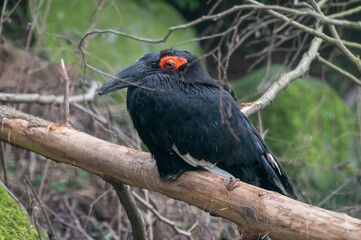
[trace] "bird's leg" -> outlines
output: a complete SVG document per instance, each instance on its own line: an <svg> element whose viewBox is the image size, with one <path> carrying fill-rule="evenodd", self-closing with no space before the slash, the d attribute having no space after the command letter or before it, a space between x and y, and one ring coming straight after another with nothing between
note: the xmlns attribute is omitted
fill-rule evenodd
<svg viewBox="0 0 361 240"><path fill-rule="evenodd" d="M228 191L231 191L236 188L240 186L240 182L242 182L237 178L232 177L228 178L223 178L223 181Z"/></svg>

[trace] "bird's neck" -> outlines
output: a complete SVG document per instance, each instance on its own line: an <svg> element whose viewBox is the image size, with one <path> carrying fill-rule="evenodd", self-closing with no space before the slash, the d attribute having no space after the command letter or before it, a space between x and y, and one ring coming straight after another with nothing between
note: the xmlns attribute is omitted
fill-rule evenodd
<svg viewBox="0 0 361 240"><path fill-rule="evenodd" d="M201 63L198 63L193 66L192 67L191 69L184 71L184 77L183 77L185 81L193 83L203 83L205 84L214 82L213 78L212 78Z"/></svg>

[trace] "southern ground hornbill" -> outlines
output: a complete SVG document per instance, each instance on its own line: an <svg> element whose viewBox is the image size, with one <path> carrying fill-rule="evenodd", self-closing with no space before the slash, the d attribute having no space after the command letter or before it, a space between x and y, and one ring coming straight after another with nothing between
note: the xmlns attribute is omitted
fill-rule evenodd
<svg viewBox="0 0 361 240"><path fill-rule="evenodd" d="M124 88L128 88L127 95L127 107L134 125L143 142L149 149L156 161L160 177L168 179L177 179L184 171L202 169L226 177L235 177L247 183L280 193L287 196L295 196L293 187L285 171L249 119L240 111L241 105L237 102L231 89L211 77L197 57L186 51L170 50L148 53L139 58L136 62L117 74L98 91L100 95Z"/></svg>

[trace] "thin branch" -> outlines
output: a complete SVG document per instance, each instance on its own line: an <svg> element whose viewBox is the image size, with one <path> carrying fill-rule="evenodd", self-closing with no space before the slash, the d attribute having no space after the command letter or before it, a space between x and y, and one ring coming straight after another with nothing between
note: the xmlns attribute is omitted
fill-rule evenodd
<svg viewBox="0 0 361 240"><path fill-rule="evenodd" d="M167 224L173 228L176 232L178 234L185 236L189 239L192 239L190 231L186 231L182 230L177 227L176 223L169 219L161 215L151 204L147 202L136 193L137 192L132 191L132 195L134 196L136 200L149 210L161 221Z"/></svg>
<svg viewBox="0 0 361 240"><path fill-rule="evenodd" d="M60 63L61 69L61 71L60 71L64 79L64 121L63 123L69 126L70 126L69 119L69 114L70 116L69 109L69 90L70 80L68 75L67 70L65 66L64 61L65 60L61 59L61 65Z"/></svg>
<svg viewBox="0 0 361 240"><path fill-rule="evenodd" d="M90 206L87 217L85 218L87 219L85 223L83 228L86 229L89 221L90 215L91 215L93 210L93 206L101 199L108 194L111 190L112 189L108 189L108 190L104 192L95 199L94 200L90 205Z"/></svg>
<svg viewBox="0 0 361 240"><path fill-rule="evenodd" d="M354 175L352 178L351 176L348 180L347 179L344 183L334 190L320 202L316 205L319 207L323 206L326 202L341 190L350 183L352 183L350 182L356 178Z"/></svg>
<svg viewBox="0 0 361 240"><path fill-rule="evenodd" d="M153 240L153 233L154 231L153 226L154 220L152 212L148 209L147 212L146 216L144 217L146 221L147 226L148 225L147 229L149 238L148 240ZM150 200L149 197L149 191L145 189L143 189L145 200L148 204ZM134 191L133 189L132 194ZM134 195L133 196L134 198Z"/></svg>
<svg viewBox="0 0 361 240"><path fill-rule="evenodd" d="M316 56L319 61L329 67L336 71L342 75L348 78L354 82L359 85L361 85L361 81L349 72L345 71L339 67L335 65L329 61L325 59L318 54Z"/></svg>
<svg viewBox="0 0 361 240"><path fill-rule="evenodd" d="M52 162L49 160L47 160L43 170L42 171L42 176L40 186L38 192L39 199L40 198L42 198L44 188L47 176L48 176L48 172L49 166Z"/></svg>
<svg viewBox="0 0 361 240"><path fill-rule="evenodd" d="M7 169L5 158L4 152L3 143L0 143L0 159L3 171L4 180L4 184L7 186L8 186L8 182Z"/></svg>
<svg viewBox="0 0 361 240"><path fill-rule="evenodd" d="M104 125L108 125L110 129L104 128L103 128L105 131L110 133L118 137L126 146L131 147L137 149L138 144L132 139L127 135L124 132L118 125L114 123L110 123L110 121L97 111L97 113L77 103L73 103L74 107L88 114L92 117L94 121L98 121L100 124Z"/></svg>
<svg viewBox="0 0 361 240"><path fill-rule="evenodd" d="M33 227L33 225L30 225L29 227L19 239L20 240L21 240L25 237L26 240L26 235Z"/></svg>
<svg viewBox="0 0 361 240"><path fill-rule="evenodd" d="M64 202L74 220L77 230L88 240L94 240L82 227L79 219L76 215L74 211L73 206L71 206L67 197L64 197Z"/></svg>
<svg viewBox="0 0 361 240"><path fill-rule="evenodd" d="M347 16L355 14L361 12L361 6L356 7L351 9L349 9L345 11L333 14L328 16L330 18L338 18Z"/></svg>
<svg viewBox="0 0 361 240"><path fill-rule="evenodd" d="M18 0L13 6L13 8L6 14L5 18L2 19L3 23L8 21L12 13L16 10L17 10L18 5L22 2L22 0ZM3 8L5 8L4 6L3 4Z"/></svg>
<svg viewBox="0 0 361 240"><path fill-rule="evenodd" d="M25 180L27 184L30 188L32 193L35 197L40 206L41 209L48 225L50 229L52 235L54 239L57 239L57 237L54 230L50 220L42 202L39 198L28 177L26 176L25 175Z"/></svg>
<svg viewBox="0 0 361 240"><path fill-rule="evenodd" d="M3 23L4 23L5 18L5 14L7 6L8 0L4 0L1 13L0 18L0 36L2 36Z"/></svg>
<svg viewBox="0 0 361 240"><path fill-rule="evenodd" d="M352 4L356 3L361 2L361 0L347 0L349 1L339 2L330 2L330 7L346 7Z"/></svg>
<svg viewBox="0 0 361 240"><path fill-rule="evenodd" d="M62 224L65 226L74 230L78 230L78 228L77 228L72 224L68 222L59 216L58 215L56 212L46 205L44 204L45 209L52 215Z"/></svg>
<svg viewBox="0 0 361 240"><path fill-rule="evenodd" d="M28 103L51 104L64 104L64 96L46 95L41 95L37 93L27 94L5 93L0 93L0 102L17 103ZM73 103L85 101L90 101L94 100L95 97L97 92L98 87L98 83L96 81L92 81L88 90L85 94L81 94L79 95L69 97L69 103Z"/></svg>

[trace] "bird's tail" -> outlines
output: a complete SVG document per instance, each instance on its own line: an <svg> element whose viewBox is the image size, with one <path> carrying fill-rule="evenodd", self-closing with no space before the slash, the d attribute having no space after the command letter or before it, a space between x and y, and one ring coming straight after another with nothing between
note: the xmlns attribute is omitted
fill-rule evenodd
<svg viewBox="0 0 361 240"><path fill-rule="evenodd" d="M263 165L263 169L265 172L266 176L268 176L268 179L262 182L261 183L262 187L278 192L286 196L294 198L297 198L292 184L284 169L273 154L271 153L267 153L261 156L261 164Z"/></svg>

